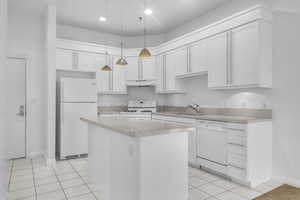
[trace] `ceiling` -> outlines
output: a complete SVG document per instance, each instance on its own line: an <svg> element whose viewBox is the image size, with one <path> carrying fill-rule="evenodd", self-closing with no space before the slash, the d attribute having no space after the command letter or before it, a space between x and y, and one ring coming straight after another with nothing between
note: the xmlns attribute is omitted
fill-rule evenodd
<svg viewBox="0 0 300 200"><path fill-rule="evenodd" d="M144 0L57 0L57 21L62 24L71 25L98 31L103 31L120 35L121 34L132 36L141 35L143 32L143 26L138 17L143 16L144 4ZM145 0L147 8L151 8L153 12L152 16L147 16L146 20L147 28L147 32L151 34L160 34L171 30L219 6L231 0ZM9 7L15 9L30 13L43 14L46 6L51 0L9 0ZM99 22L98 17L107 15L107 22ZM106 2L108 2L108 5L106 9Z"/></svg>

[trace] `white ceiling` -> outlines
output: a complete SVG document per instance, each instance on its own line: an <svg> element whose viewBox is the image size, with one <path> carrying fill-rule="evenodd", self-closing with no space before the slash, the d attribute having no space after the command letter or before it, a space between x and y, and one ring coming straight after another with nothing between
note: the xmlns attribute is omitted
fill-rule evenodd
<svg viewBox="0 0 300 200"><path fill-rule="evenodd" d="M76 26L98 31L103 31L118 34L122 34L122 20L123 22L124 35L132 36L141 35L143 32L143 27L138 17L143 16L144 4L144 0L108 0L108 11L107 22L103 23L99 22L98 18L106 14L105 4L106 0L57 0L57 17L58 23ZM153 34L160 34L166 32L191 20L231 0L146 0L146 8L151 8L153 12L152 16L147 16L146 21L148 33ZM9 0L9 7L31 13L43 14L45 7L50 0Z"/></svg>

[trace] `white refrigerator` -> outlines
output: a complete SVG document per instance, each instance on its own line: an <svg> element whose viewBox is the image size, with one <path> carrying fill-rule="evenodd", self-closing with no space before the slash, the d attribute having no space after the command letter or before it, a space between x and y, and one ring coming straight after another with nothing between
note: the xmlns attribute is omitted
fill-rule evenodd
<svg viewBox="0 0 300 200"><path fill-rule="evenodd" d="M61 78L57 83L57 101L57 127L56 146L56 150L57 154L60 159L65 159L69 156L77 156L89 153L88 152L88 135L87 124L81 121L80 118L84 116L97 117L97 92L96 83L95 79L64 78Z"/></svg>

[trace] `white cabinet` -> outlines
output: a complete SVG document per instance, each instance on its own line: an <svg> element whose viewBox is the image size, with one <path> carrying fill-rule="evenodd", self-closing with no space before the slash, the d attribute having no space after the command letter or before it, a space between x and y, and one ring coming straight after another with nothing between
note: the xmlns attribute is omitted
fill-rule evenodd
<svg viewBox="0 0 300 200"><path fill-rule="evenodd" d="M156 58L156 62L157 68L156 66L157 74L156 72L157 86L157 92L160 93L182 93L181 82L181 80L177 79L176 76L176 61L177 63L176 54L173 52L167 54L159 55Z"/></svg>
<svg viewBox="0 0 300 200"><path fill-rule="evenodd" d="M77 59L76 66L77 64L77 69L81 71L95 71L96 67L96 54L92 53L84 52L78 52L74 55L77 55Z"/></svg>
<svg viewBox="0 0 300 200"><path fill-rule="evenodd" d="M62 70L71 70L73 69L74 61L74 54L72 50L63 49L59 48L57 48L56 51L56 68Z"/></svg>
<svg viewBox="0 0 300 200"><path fill-rule="evenodd" d="M126 75L127 67L125 66L120 66L115 64L119 57L112 56L108 56L108 64L112 67L113 71L102 71L101 69L106 63L106 55L100 55L96 58L96 62L98 66L102 66L97 68L96 76L98 89L98 93L103 94L126 94L127 92L126 79Z"/></svg>
<svg viewBox="0 0 300 200"><path fill-rule="evenodd" d="M153 56L149 57L140 58L141 74L141 79L144 80L154 80L156 79L155 74L156 74L155 61L155 57L151 57Z"/></svg>
<svg viewBox="0 0 300 200"><path fill-rule="evenodd" d="M231 77L230 84L235 86L256 84L259 83L259 58L260 54L259 49L259 26L258 22L257 22L234 29L231 32Z"/></svg>
<svg viewBox="0 0 300 200"><path fill-rule="evenodd" d="M183 49L178 49L173 53L168 56L174 60L174 63L172 63L174 66L176 72L176 76L181 75L183 75L187 73L188 71L188 52L187 48L181 48Z"/></svg>
<svg viewBox="0 0 300 200"><path fill-rule="evenodd" d="M210 88L221 89L254 87L272 88L272 29L271 24L261 21L256 21L233 29L209 39L207 44L208 56L207 54L208 60L207 60L209 69L208 80L208 85Z"/></svg>
<svg viewBox="0 0 300 200"><path fill-rule="evenodd" d="M129 81L134 81L139 80L139 61L138 57L126 57L126 60L128 64L127 67L127 72L126 79Z"/></svg>
<svg viewBox="0 0 300 200"><path fill-rule="evenodd" d="M176 90L175 86L176 87L175 81L176 77L176 54L172 53L171 54L167 54L165 60L165 90L168 91L174 91Z"/></svg>
<svg viewBox="0 0 300 200"><path fill-rule="evenodd" d="M189 160L189 164L196 167L197 165L197 154L196 156L197 146L196 144L197 140L196 133L196 129L192 131L189 131L188 144L188 149L189 157L188 155ZM158 120L162 121L167 122L178 124L191 126L195 126L195 124L196 120L192 119L175 117L171 117L158 115L152 114L152 120Z"/></svg>
<svg viewBox="0 0 300 200"><path fill-rule="evenodd" d="M120 65L116 65L117 60L121 57L117 57L116 56L112 57L112 59L113 62L112 65L113 72L112 70L112 91L116 93L122 93L126 94L127 92L126 80L126 76L127 66Z"/></svg>
<svg viewBox="0 0 300 200"><path fill-rule="evenodd" d="M158 55L156 58L156 92L159 93L164 91L165 87L165 82L164 84L165 79L164 75L165 75L164 69L165 70L164 64L165 60L165 55Z"/></svg>
<svg viewBox="0 0 300 200"><path fill-rule="evenodd" d="M86 52L80 51L72 50L57 48L56 51L56 68L60 70L82 71L85 72L95 72L96 68L96 60L97 54L93 53Z"/></svg>
<svg viewBox="0 0 300 200"><path fill-rule="evenodd" d="M227 47L228 39L228 33L223 33L208 39L207 44L207 61L209 69L208 72L208 87L222 87L227 85L227 77L228 53Z"/></svg>
<svg viewBox="0 0 300 200"><path fill-rule="evenodd" d="M191 46L189 49L189 72L192 73L202 73L207 71L208 70L207 65L207 44L206 40L202 40L204 41L201 41L191 45Z"/></svg>
<svg viewBox="0 0 300 200"><path fill-rule="evenodd" d="M128 82L128 85L139 85L144 83L148 84L152 81L153 82L156 78L156 76L155 57L144 57L146 58L132 57L131 56L126 58L128 63L128 67L127 76L126 78Z"/></svg>

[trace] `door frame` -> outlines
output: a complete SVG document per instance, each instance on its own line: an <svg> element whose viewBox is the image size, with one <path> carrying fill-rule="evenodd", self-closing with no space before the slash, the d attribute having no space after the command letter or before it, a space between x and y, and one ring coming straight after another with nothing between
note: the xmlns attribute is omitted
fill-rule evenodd
<svg viewBox="0 0 300 200"><path fill-rule="evenodd" d="M7 57L7 59L11 59L24 60L25 62L25 106L26 110L25 121L25 156L27 159L32 157L31 148L31 100L32 102L31 95L31 60L29 56L23 55L10 55L10 53Z"/></svg>

